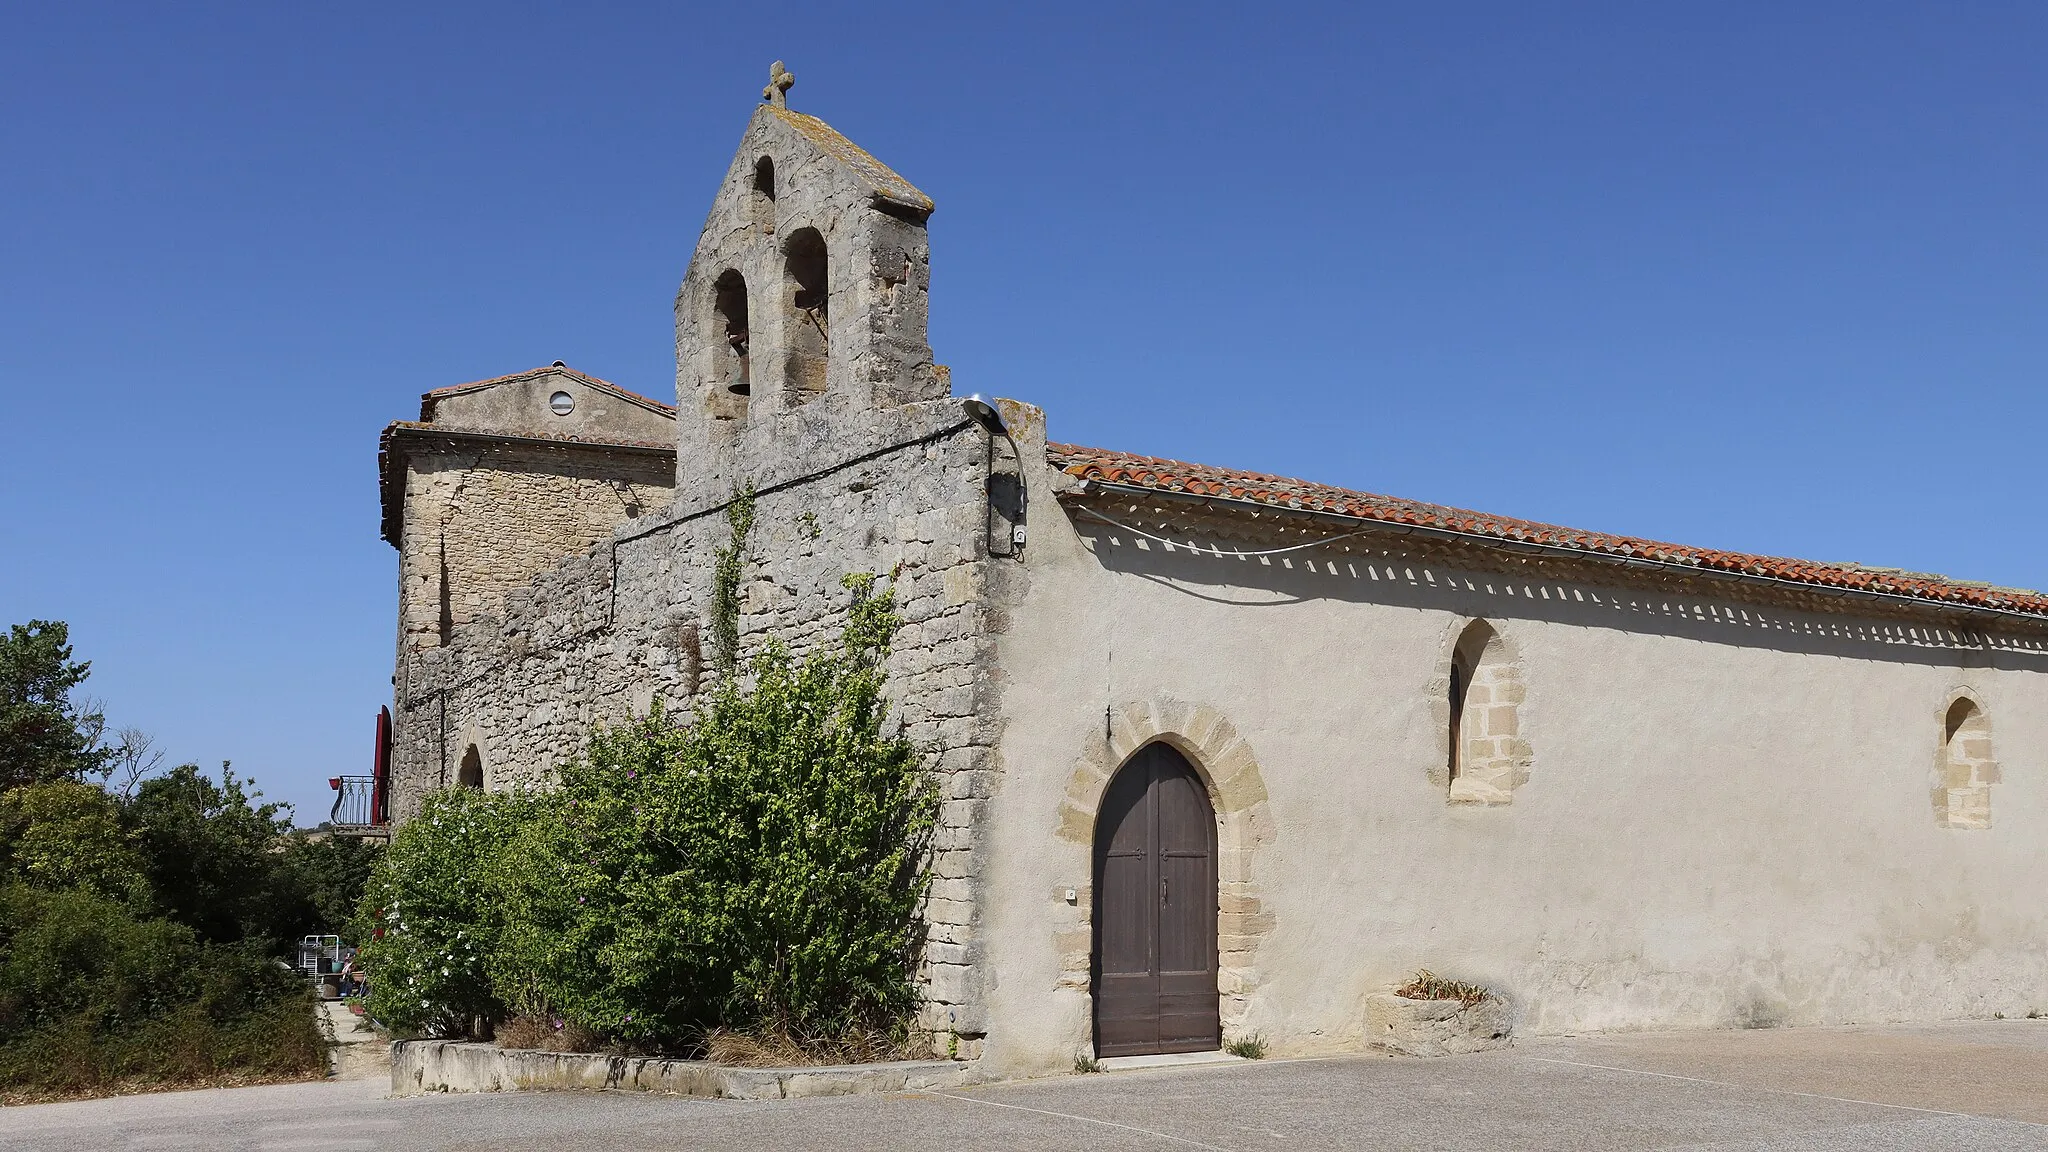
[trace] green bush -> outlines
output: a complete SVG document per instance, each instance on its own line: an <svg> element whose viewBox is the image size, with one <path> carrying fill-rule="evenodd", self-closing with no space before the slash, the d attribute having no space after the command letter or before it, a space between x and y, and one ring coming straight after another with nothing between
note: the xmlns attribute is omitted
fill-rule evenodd
<svg viewBox="0 0 2048 1152"><path fill-rule="evenodd" d="M517 1011L560 1014L620 1040L672 1042L717 1028L766 1029L815 1039L900 1026L916 1005L912 971L922 939L918 911L927 885L921 867L936 813L936 795L909 742L881 735L886 709L880 663L896 621L890 597L873 595L871 577L848 580L855 599L843 644L800 662L771 642L751 665L751 684L724 678L685 727L659 714L593 738L586 756L562 769L562 787L536 813L499 876L508 923L488 966L500 995Z"/></svg>
<svg viewBox="0 0 2048 1152"><path fill-rule="evenodd" d="M865 576L848 579L853 601L842 645L800 660L771 642L740 677L724 677L683 726L660 713L593 737L584 756L563 768L558 791L514 798L445 791L400 832L372 882L365 909L382 909L384 936L365 947L375 1015L401 1027L449 1034L482 1014L562 1018L635 1046L688 1044L719 1029L771 1031L810 1041L902 1029L916 1006L914 967L922 942L923 863L937 812L937 794L908 741L883 735L882 658L897 622L892 601Z"/></svg>
<svg viewBox="0 0 2048 1152"><path fill-rule="evenodd" d="M475 1019L493 1020L502 1015L502 1005L492 991L484 966L502 931L505 919L497 873L509 857L506 850L536 804L525 795L481 792L457 788L429 795L418 815L399 830L371 873L355 926L360 962L371 972L370 1015L398 1031L420 1035L457 1036L468 1033Z"/></svg>
<svg viewBox="0 0 2048 1152"><path fill-rule="evenodd" d="M45 890L18 883L0 887L0 1085L9 1090L63 1094L140 1081L163 1083L202 1081L229 1072L244 1076L314 1075L325 1071L327 1046L314 1020L311 992L304 982L253 947L202 945L184 925L139 916L125 903L80 889Z"/></svg>
<svg viewBox="0 0 2048 1152"><path fill-rule="evenodd" d="M224 767L218 783L190 764L149 779L158 762L146 735L127 729L109 746L102 713L74 697L89 667L73 660L63 623L33 622L0 631L0 1092L12 1099L138 1086L324 1074L327 1053L305 982L270 958L301 933L330 925L364 870L369 852L360 845L319 845L285 838L291 823L283 805L268 804ZM116 795L85 782L127 772Z"/></svg>

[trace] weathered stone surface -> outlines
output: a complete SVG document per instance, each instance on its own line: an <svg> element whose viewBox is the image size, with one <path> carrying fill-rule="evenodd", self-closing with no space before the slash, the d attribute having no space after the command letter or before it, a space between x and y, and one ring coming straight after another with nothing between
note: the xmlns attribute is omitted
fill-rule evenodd
<svg viewBox="0 0 2048 1152"><path fill-rule="evenodd" d="M657 705L685 711L716 675L706 651L714 553L727 543L726 505L741 488L757 493L742 579L742 662L772 637L802 655L837 641L849 602L843 575L877 573L904 620L887 665L895 723L925 753L942 799L928 912L933 938L949 945L922 970L932 1029L971 1038L983 1030L976 920L981 851L975 807L994 792L991 748L999 729L989 632L979 604L989 586L990 538L1010 539L989 504L990 435L953 400L925 339L929 199L818 121L780 108L757 111L712 208L676 302L678 393L673 499L640 500L627 520L617 476L542 476L508 467L480 474L454 466L420 473L408 515L444 519L459 506L468 543L447 554L445 532L412 534L401 548L407 632L436 642L402 644L396 677L393 809L404 820L428 791L455 783L472 748L486 788L549 787L598 726L621 724ZM480 592L457 613L424 609L447 562ZM556 510L581 517L578 530L555 527ZM509 541L519 544L516 562L489 559Z"/></svg>
<svg viewBox="0 0 2048 1152"><path fill-rule="evenodd" d="M700 1061L501 1049L489 1043L424 1040L392 1044L391 1081L394 1097L436 1092L489 1092L523 1090L624 1090L731 1099L788 1099L953 1087L976 1082L981 1073L973 1063L953 1060L888 1062L865 1065L770 1068L742 1068Z"/></svg>
<svg viewBox="0 0 2048 1152"><path fill-rule="evenodd" d="M1371 1047L1403 1055L1429 1057L1475 1052L1505 1047L1512 1042L1512 1015L1504 1002L1494 997L1469 1006L1458 1000L1415 1000L1386 993L1369 995L1365 1002L1366 1037Z"/></svg>

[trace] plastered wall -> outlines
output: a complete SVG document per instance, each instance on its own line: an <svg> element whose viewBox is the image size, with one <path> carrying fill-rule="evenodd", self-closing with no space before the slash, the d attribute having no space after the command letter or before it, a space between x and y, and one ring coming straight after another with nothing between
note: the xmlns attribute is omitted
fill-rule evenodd
<svg viewBox="0 0 2048 1152"><path fill-rule="evenodd" d="M1196 556L1066 511L1036 518L1026 591L1006 611L997 669L1005 683L1001 791L990 801L986 934L995 969L991 1058L1006 1068L1064 1068L1091 1040L1086 973L1074 970L1089 937L1089 837L1069 828L1119 760L1156 731L1192 755L1211 779L1227 847L1224 904L1252 917L1250 933L1225 942L1225 1031L1262 1033L1280 1054L1358 1048L1362 997L1423 968L1488 984L1510 998L1524 1033L1941 1019L2048 1010L2048 736L2048 658L2038 635L1976 635L1922 619L1869 617L1618 584L1596 571L1544 572L1402 542L1260 560ZM1473 804L1446 787L1451 647L1475 617L1487 619L1513 651L1519 736L1530 754L1513 791ZM1989 828L1945 827L1929 796L1946 769L1944 716L1958 690L1983 703L2002 775L1989 789Z"/></svg>

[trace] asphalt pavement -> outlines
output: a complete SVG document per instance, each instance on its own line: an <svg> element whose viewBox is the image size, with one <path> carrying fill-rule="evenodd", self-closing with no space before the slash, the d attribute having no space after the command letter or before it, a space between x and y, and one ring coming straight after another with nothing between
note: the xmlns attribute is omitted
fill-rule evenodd
<svg viewBox="0 0 2048 1152"><path fill-rule="evenodd" d="M788 1101L716 1101L622 1093L522 1093L386 1098L386 1084L373 1080L174 1093L0 1109L0 1147L12 1152L186 1149L315 1152L404 1149L564 1152L690 1149L1139 1150L1518 1149L2048 1150L2048 1020L1953 1025L1592 1036L1525 1041L1506 1051L1430 1060L1368 1056L1249 1062L1058 1077L942 1092Z"/></svg>

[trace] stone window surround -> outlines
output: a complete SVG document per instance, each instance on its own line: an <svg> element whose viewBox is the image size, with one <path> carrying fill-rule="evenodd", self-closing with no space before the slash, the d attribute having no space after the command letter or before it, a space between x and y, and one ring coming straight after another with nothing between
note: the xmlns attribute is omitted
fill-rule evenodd
<svg viewBox="0 0 2048 1152"><path fill-rule="evenodd" d="M1448 802L1455 805L1500 806L1512 803L1513 792L1530 778L1534 752L1528 740L1524 708L1526 701L1526 678L1520 650L1497 624L1483 617L1457 617L1445 630L1434 675L1424 688L1434 734L1426 777ZM1450 688L1452 667L1463 650L1474 681L1465 687L1466 714L1459 728L1466 747L1458 780L1450 779ZM1486 713L1478 716L1475 704Z"/></svg>
<svg viewBox="0 0 2048 1152"><path fill-rule="evenodd" d="M1945 829L1988 830L1991 826L1991 790L2002 778L1995 754L1989 711L1977 693L1968 686L1956 686L1946 696L1937 715L1938 738L1931 795L1937 824ZM1962 720L1950 729L1959 704L1968 706Z"/></svg>
<svg viewBox="0 0 2048 1152"><path fill-rule="evenodd" d="M1093 956L1092 875L1097 812L1112 777L1137 751L1154 742L1167 743L1185 756L1205 785L1217 819L1218 943L1220 1014L1226 1036L1241 1029L1260 978L1255 956L1273 928L1274 914L1265 910L1253 869L1257 851L1273 842L1276 832L1261 771L1250 747L1218 709L1162 696L1110 708L1107 740L1097 744L1074 765L1060 808L1056 835L1067 844L1069 873L1090 879L1078 886L1067 924L1055 939L1062 957L1059 987L1089 991ZM1066 906L1064 885L1054 895L1060 905Z"/></svg>

